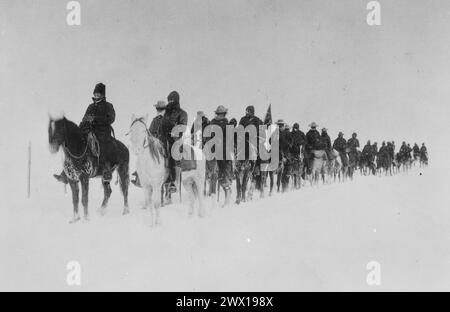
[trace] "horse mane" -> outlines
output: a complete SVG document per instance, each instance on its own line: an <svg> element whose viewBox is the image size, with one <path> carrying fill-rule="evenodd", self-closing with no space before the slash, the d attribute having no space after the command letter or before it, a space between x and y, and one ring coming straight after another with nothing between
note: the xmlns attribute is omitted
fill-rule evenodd
<svg viewBox="0 0 450 312"><path fill-rule="evenodd" d="M139 117L141 118L137 118L132 122L131 127L137 122L141 122L144 127L146 132L146 137L147 145L144 147L148 147L149 151L150 154L153 160L158 162L158 165L161 161L161 158L164 158L165 152L164 148L161 141L157 138L152 135L148 129L143 117ZM144 140L144 144L145 146L145 142Z"/></svg>
<svg viewBox="0 0 450 312"><path fill-rule="evenodd" d="M78 138L82 136L82 134L81 130L78 125L73 122L69 120L65 117L64 117L56 122L60 121L65 123L65 128L67 132L68 137L71 138L74 136L78 136L76 137Z"/></svg>
<svg viewBox="0 0 450 312"><path fill-rule="evenodd" d="M151 156L153 160L157 161L159 165L161 158L164 158L164 149L162 144L160 140L155 137L151 135L149 131L147 131L147 138L149 151Z"/></svg>

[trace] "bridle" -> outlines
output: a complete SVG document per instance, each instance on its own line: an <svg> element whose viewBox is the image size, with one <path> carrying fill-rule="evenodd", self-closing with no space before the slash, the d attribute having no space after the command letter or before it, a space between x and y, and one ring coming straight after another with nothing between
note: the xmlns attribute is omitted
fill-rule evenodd
<svg viewBox="0 0 450 312"><path fill-rule="evenodd" d="M146 123L144 122L143 117L139 117L141 118L137 118L131 123L130 128L131 129L136 122L139 122L143 124L146 132L147 136L146 140L145 139L143 143L143 147L144 149L150 146L149 145L148 143L146 146L146 141L147 141L149 140L147 139L153 136L151 134L147 127ZM127 136L129 133L128 131Z"/></svg>
<svg viewBox="0 0 450 312"><path fill-rule="evenodd" d="M63 128L64 142L62 145L62 147L65 153L69 155L69 157L76 159L82 159L86 154L88 149L88 145L86 142L86 146L84 152L79 156L73 154L69 149L66 142L67 136L66 120L63 120L64 126Z"/></svg>

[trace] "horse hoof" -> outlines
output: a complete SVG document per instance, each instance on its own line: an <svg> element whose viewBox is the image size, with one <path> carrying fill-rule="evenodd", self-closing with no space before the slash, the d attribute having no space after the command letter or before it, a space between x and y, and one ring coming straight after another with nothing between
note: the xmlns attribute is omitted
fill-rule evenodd
<svg viewBox="0 0 450 312"><path fill-rule="evenodd" d="M130 210L127 208L125 208L122 214L122 215L126 215L130 213Z"/></svg>
<svg viewBox="0 0 450 312"><path fill-rule="evenodd" d="M80 217L76 217L72 218L69 222L71 224L75 223L79 221L80 221Z"/></svg>
<svg viewBox="0 0 450 312"><path fill-rule="evenodd" d="M86 221L86 222L90 220L89 217L90 216L84 216L84 221Z"/></svg>

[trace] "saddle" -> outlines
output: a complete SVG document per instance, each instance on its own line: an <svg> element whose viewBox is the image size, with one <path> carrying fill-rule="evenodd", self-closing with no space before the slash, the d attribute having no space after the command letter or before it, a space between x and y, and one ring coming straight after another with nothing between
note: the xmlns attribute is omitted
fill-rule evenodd
<svg viewBox="0 0 450 312"><path fill-rule="evenodd" d="M198 169L197 168L197 162L194 148L191 146L184 146L183 149L183 157L179 162L181 169L182 172L185 172ZM170 168L169 161L170 161L169 157L165 157L165 166L166 168Z"/></svg>
<svg viewBox="0 0 450 312"><path fill-rule="evenodd" d="M193 148L194 147L189 146L188 149L190 150L186 151L182 151L190 154L190 155L189 159L184 159L184 157L181 161L181 168L182 172L185 172L197 169L197 162L195 152Z"/></svg>

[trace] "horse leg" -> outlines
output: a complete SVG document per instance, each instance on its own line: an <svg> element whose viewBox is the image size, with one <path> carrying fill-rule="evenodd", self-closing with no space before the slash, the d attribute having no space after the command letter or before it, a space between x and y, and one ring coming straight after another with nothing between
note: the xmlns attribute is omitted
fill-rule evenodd
<svg viewBox="0 0 450 312"><path fill-rule="evenodd" d="M153 187L150 185L145 185L143 187L145 194L145 205L148 209L150 212L150 225L152 228L155 224L155 210L156 210L152 200L153 192Z"/></svg>
<svg viewBox="0 0 450 312"><path fill-rule="evenodd" d="M121 165L118 169L118 175L119 177L121 190L124 198L124 206L123 215L125 215L129 213L128 200L129 177L129 172L128 163L127 163L123 165Z"/></svg>
<svg viewBox="0 0 450 312"><path fill-rule="evenodd" d="M270 184L270 189L269 196L271 196L273 191L274 181L274 176L273 171L271 171L269 172Z"/></svg>
<svg viewBox="0 0 450 312"><path fill-rule="evenodd" d="M197 195L196 199L197 197L199 208L198 213L199 217L203 217L206 215L205 210L203 199L202 191L201 190L198 186L199 186L201 182L199 178L198 180L196 180L195 184L194 184L196 192L194 193Z"/></svg>
<svg viewBox="0 0 450 312"><path fill-rule="evenodd" d="M239 204L241 200L241 196L242 188L241 184L242 179L241 174L239 171L237 174L236 172L236 187L237 193L236 200L236 204Z"/></svg>
<svg viewBox="0 0 450 312"><path fill-rule="evenodd" d="M194 213L195 198L196 196L194 189L194 183L192 180L192 178L187 178L183 180L183 186L186 191L187 195L188 211L188 216L189 218L193 217Z"/></svg>
<svg viewBox="0 0 450 312"><path fill-rule="evenodd" d="M77 181L69 180L69 184L72 192L73 210L73 218L68 222L73 223L74 223L80 220L78 209L79 203L79 186Z"/></svg>
<svg viewBox="0 0 450 312"><path fill-rule="evenodd" d="M82 203L84 211L84 219L87 220L89 219L88 214L88 202L89 184L89 177L81 177L80 180L82 192Z"/></svg>
<svg viewBox="0 0 450 312"><path fill-rule="evenodd" d="M102 180L102 182L104 190L104 198L101 207L101 215L103 215L106 213L106 209L110 196L112 192L110 185L111 184L107 181Z"/></svg>

